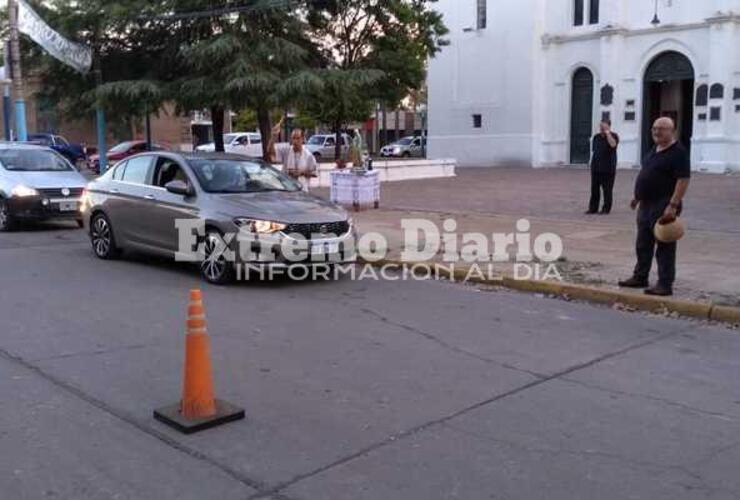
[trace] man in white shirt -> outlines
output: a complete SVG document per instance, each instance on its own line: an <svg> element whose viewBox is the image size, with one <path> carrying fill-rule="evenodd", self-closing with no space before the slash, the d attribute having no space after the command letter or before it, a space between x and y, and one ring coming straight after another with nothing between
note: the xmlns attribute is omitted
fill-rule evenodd
<svg viewBox="0 0 740 500"><path fill-rule="evenodd" d="M304 133L302 129L294 129L291 135L291 143L277 146L275 144L275 139L280 133L281 122L273 128L272 135L268 147L268 151L273 162L281 163L285 174L300 181L303 185L304 191L308 192L310 178L317 176L318 166L315 158L311 152L304 145Z"/></svg>

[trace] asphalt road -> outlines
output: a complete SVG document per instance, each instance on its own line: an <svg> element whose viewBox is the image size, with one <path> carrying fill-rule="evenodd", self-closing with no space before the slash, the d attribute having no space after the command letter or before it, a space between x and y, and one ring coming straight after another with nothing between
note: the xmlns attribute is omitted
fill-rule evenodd
<svg viewBox="0 0 740 500"><path fill-rule="evenodd" d="M190 267L139 257L109 263L95 260L81 231L43 227L0 236L0 270L2 274L0 361L0 497L10 499L329 499L333 500L556 499L740 499L740 336L732 330L691 322L624 313L604 308L440 282L312 282L247 283L226 288L204 287L218 396L246 408L248 419L186 438L152 419L151 410L178 400L182 369L185 306L189 288L202 285Z"/></svg>

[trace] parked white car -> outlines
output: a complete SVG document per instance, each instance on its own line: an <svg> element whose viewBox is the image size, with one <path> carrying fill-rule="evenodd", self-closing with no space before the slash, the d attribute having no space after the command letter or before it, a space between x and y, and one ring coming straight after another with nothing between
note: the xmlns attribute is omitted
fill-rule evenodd
<svg viewBox="0 0 740 500"><path fill-rule="evenodd" d="M318 162L329 160L334 160L336 157L336 134L318 134L310 137L306 143L306 147L314 156ZM341 154L346 157L350 147L352 140L347 134L342 134L342 139L343 143L341 147Z"/></svg>
<svg viewBox="0 0 740 500"><path fill-rule="evenodd" d="M225 152L244 155L252 157L259 158L263 156L261 135L258 133L242 132L240 133L232 133L224 134L224 146ZM209 143L196 147L197 152L215 152L215 143Z"/></svg>
<svg viewBox="0 0 740 500"><path fill-rule="evenodd" d="M75 221L82 228L81 201L87 181L63 156L49 148L39 146L15 143L0 143L0 231L11 231L16 227L16 223L23 220L66 220Z"/></svg>

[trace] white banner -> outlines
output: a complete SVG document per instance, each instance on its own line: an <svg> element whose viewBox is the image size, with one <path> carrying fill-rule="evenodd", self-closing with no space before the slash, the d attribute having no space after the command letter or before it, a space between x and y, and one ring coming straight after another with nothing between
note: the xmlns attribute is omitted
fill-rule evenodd
<svg viewBox="0 0 740 500"><path fill-rule="evenodd" d="M50 27L31 8L24 0L19 0L18 25L19 31L27 35L54 57L84 74L90 71L92 64L92 50L87 46L68 40Z"/></svg>

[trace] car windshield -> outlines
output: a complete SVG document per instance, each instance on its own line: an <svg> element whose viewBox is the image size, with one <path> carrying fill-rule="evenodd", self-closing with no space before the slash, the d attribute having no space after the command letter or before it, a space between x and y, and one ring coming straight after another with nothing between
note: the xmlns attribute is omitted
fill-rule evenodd
<svg viewBox="0 0 740 500"><path fill-rule="evenodd" d="M325 136L317 136L315 135L310 138L307 143L309 145L323 145L325 141Z"/></svg>
<svg viewBox="0 0 740 500"><path fill-rule="evenodd" d="M257 161L222 159L197 159L188 161L204 190L213 193L246 193L276 191L296 191L300 189L297 183L268 165Z"/></svg>
<svg viewBox="0 0 740 500"><path fill-rule="evenodd" d="M6 170L13 171L32 171L36 172L43 171L74 171L73 167L62 157L54 152L49 150L37 149L29 149L25 150L19 149L6 149L0 151L0 163Z"/></svg>
<svg viewBox="0 0 740 500"><path fill-rule="evenodd" d="M109 153L120 153L128 151L134 144L134 142L124 142L115 146L109 150Z"/></svg>
<svg viewBox="0 0 740 500"><path fill-rule="evenodd" d="M412 144L413 140L412 136L398 140L395 144L403 146L407 146Z"/></svg>
<svg viewBox="0 0 740 500"><path fill-rule="evenodd" d="M224 144L231 144L234 140L235 139L241 135L239 134L233 134L229 133L231 134L225 134L223 137Z"/></svg>

